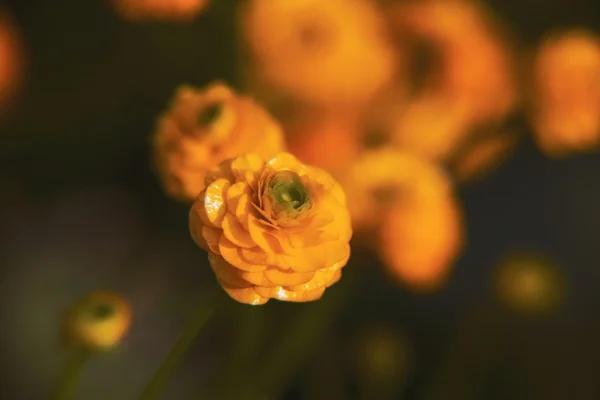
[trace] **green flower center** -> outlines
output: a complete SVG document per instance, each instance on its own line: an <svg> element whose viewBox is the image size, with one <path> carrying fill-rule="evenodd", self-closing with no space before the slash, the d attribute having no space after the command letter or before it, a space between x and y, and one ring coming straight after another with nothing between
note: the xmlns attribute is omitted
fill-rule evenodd
<svg viewBox="0 0 600 400"><path fill-rule="evenodd" d="M90 319L98 321L107 319L111 317L116 313L116 309L113 305L105 303L99 303L91 305L88 311Z"/></svg>
<svg viewBox="0 0 600 400"><path fill-rule="evenodd" d="M198 114L197 121L198 125L205 127L210 125L216 121L222 114L223 110L223 106L222 103L212 103L207 106Z"/></svg>
<svg viewBox="0 0 600 400"><path fill-rule="evenodd" d="M297 211L310 202L309 192L305 185L303 184L299 175L292 171L282 171L275 174L270 183L268 188L270 197L274 200L274 206L280 206L273 209L279 208L283 211L290 212Z"/></svg>

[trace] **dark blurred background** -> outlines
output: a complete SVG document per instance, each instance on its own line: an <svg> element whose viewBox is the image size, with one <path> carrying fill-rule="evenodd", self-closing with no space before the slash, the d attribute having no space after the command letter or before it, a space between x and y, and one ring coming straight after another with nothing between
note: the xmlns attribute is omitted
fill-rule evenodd
<svg viewBox="0 0 600 400"><path fill-rule="evenodd" d="M163 358L192 309L216 283L203 252L192 243L187 230L187 208L166 198L149 166L149 137L157 117L180 82L200 86L219 78L236 85L234 7L213 6L191 23L131 23L121 20L104 1L54 0L4 0L20 29L26 53L25 78L17 102L0 127L0 255L2 276L1 391L6 399L43 399L63 363L64 351L58 346L58 323L62 310L78 297L99 288L122 291L136 311L131 332L117 352L93 359L83 374L78 399L132 399ZM356 250L347 268L348 283L343 279L317 304L303 305L272 302L257 310L230 302L207 327L168 388L165 399L211 398L211 384L217 377L233 387L268 363L281 335L302 318L308 308L328 307L316 339L300 335L300 343L288 350L293 367L280 373L274 386L277 399L356 398L366 363L353 355L376 329L400 332L402 360L394 381L399 387L391 399L600 399L600 342L600 155L591 153L556 161L543 156L528 138L511 157L485 180L460 189L469 241L444 291L426 296L413 294L387 281L369 252ZM507 310L495 300L491 289L493 270L500 258L515 251L535 251L550 257L563 271L568 292L561 307L549 316L525 317ZM600 4L597 0L545 1L538 0L494 1L489 3L525 46L533 46L552 28L581 25L600 30ZM231 360L232 344L241 328L244 337L260 342L258 353L235 374L218 376L219 367ZM357 284L350 276L360 270L359 287L337 304L345 285Z"/></svg>

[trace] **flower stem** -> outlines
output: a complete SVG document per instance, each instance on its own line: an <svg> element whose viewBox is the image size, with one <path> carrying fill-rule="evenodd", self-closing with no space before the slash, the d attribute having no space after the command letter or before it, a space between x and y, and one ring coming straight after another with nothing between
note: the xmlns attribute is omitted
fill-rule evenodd
<svg viewBox="0 0 600 400"><path fill-rule="evenodd" d="M260 397L266 399L279 398L288 386L300 367L307 361L311 354L311 350L316 346L331 324L335 316L343 307L360 281L360 271L352 271L339 283L334 288L329 288L323 299L306 305L306 309L290 327L279 343L274 347L269 357L265 358L261 369L244 391L246 396L241 393L236 399Z"/></svg>
<svg viewBox="0 0 600 400"><path fill-rule="evenodd" d="M222 295L220 288L216 292L209 296L196 310L184 328L178 339L163 362L137 398L140 400L147 400L158 399L163 392L169 380L196 338L206 323L215 312L219 301Z"/></svg>
<svg viewBox="0 0 600 400"><path fill-rule="evenodd" d="M79 349L74 349L70 354L64 367L60 375L52 398L55 400L70 400L74 398L74 394L76 390L83 367L91 354L87 351Z"/></svg>

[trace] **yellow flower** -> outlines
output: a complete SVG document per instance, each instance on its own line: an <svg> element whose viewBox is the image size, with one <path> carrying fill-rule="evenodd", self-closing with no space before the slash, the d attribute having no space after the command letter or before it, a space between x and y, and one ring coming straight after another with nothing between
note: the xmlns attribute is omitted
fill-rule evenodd
<svg viewBox="0 0 600 400"><path fill-rule="evenodd" d="M63 322L63 333L68 345L89 350L108 350L116 346L129 329L132 317L132 312L129 303L118 294L106 291L95 291L75 303L68 311Z"/></svg>
<svg viewBox="0 0 600 400"><path fill-rule="evenodd" d="M326 288L338 280L350 254L349 240L352 233L344 192L331 176L322 170L304 165L289 153L281 153L266 161L257 154L249 154L226 161L206 175L206 188L197 199L190 211L190 233L197 244L208 251L210 264L221 286L234 300L249 304L262 304L273 298L280 300L303 302L320 298Z"/></svg>
<svg viewBox="0 0 600 400"><path fill-rule="evenodd" d="M224 160L254 151L264 157L270 157L285 148L283 134L279 125L267 112L249 97L236 94L233 90L221 83L214 83L202 90L187 86L179 87L169 108L161 117L153 138L154 164L164 189L171 197L191 203L204 188L204 176L207 170L217 165Z"/></svg>
<svg viewBox="0 0 600 400"><path fill-rule="evenodd" d="M390 43L382 16L369 0L312 0L292 1L252 0L246 2L242 11L242 33L244 37L250 64L245 70L252 69L254 78L266 85L279 89L295 99L308 103L321 105L362 104L367 101L390 80L395 71L397 57Z"/></svg>
<svg viewBox="0 0 600 400"><path fill-rule="evenodd" d="M586 31L571 31L558 36L549 37L541 46L534 62L533 81L532 113L531 117L537 142L542 151L549 155L559 156L596 147L600 144L600 37Z"/></svg>
<svg viewBox="0 0 600 400"><path fill-rule="evenodd" d="M133 21L146 20L171 20L180 21L191 20L198 16L206 7L211 0L113 0L114 6L117 12L122 18Z"/></svg>
<svg viewBox="0 0 600 400"><path fill-rule="evenodd" d="M562 273L552 261L542 255L532 254L514 254L508 257L500 263L495 272L494 279L494 286L496 294L500 300L510 307L520 312L541 314L553 311L561 304L565 294L566 282Z"/></svg>

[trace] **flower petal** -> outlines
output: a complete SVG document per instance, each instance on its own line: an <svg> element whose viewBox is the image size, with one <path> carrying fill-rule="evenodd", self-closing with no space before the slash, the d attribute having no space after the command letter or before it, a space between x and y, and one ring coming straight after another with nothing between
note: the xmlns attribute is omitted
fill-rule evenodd
<svg viewBox="0 0 600 400"><path fill-rule="evenodd" d="M220 284L230 297L239 302L252 305L258 305L265 304L270 298L262 296L255 291L253 287L243 288L238 288L229 286L223 282L219 281Z"/></svg>
<svg viewBox="0 0 600 400"><path fill-rule="evenodd" d="M284 271L275 267L269 267L264 273L267 279L275 285L285 286L300 285L304 283L309 282L314 276L315 272L302 272L302 273L291 271Z"/></svg>
<svg viewBox="0 0 600 400"><path fill-rule="evenodd" d="M221 231L217 229L206 226L202 226L202 235L207 244L209 250L218 255L220 255L219 244L220 238L223 236Z"/></svg>
<svg viewBox="0 0 600 400"><path fill-rule="evenodd" d="M209 221L215 228L220 228L223 219L227 211L226 202L226 195L227 191L231 185L229 181L223 178L219 178L208 186L205 191L204 202L204 208Z"/></svg>
<svg viewBox="0 0 600 400"><path fill-rule="evenodd" d="M263 271L267 268L266 265L260 264L256 264L250 263L241 257L241 248L240 248L226 238L225 235L221 235L218 247L221 255L228 263L238 268L243 271L252 272L259 272Z"/></svg>
<svg viewBox="0 0 600 400"><path fill-rule="evenodd" d="M248 220L248 226L250 235L253 241L264 251L268 253L281 253L281 247L274 236L268 233L265 229L260 223L256 217L250 216Z"/></svg>
<svg viewBox="0 0 600 400"><path fill-rule="evenodd" d="M209 263L213 271L219 280L220 281L226 283L228 286L240 288L253 286L251 284L240 277L238 271L235 267L228 263L221 257L213 253L209 253Z"/></svg>
<svg viewBox="0 0 600 400"><path fill-rule="evenodd" d="M284 301L299 302L303 302L316 300L320 298L324 292L325 288L318 289L313 291L303 292L305 291L291 291L287 290L280 286L272 288L256 287L255 291L264 297L268 297Z"/></svg>
<svg viewBox="0 0 600 400"><path fill-rule="evenodd" d="M253 240L249 233L245 230L243 228L235 216L231 213L227 212L224 217L222 221L222 227L224 235L233 243L240 247L251 248L257 245Z"/></svg>

